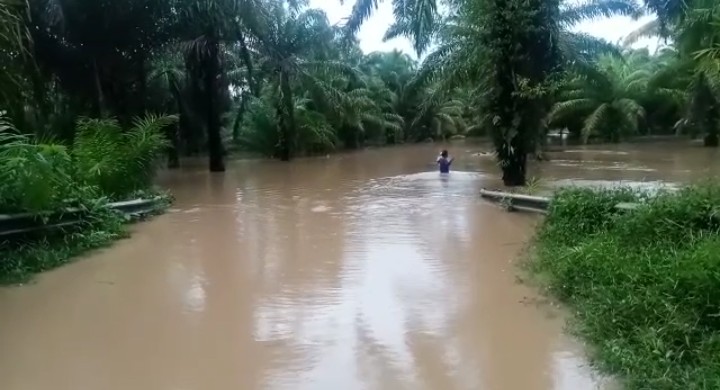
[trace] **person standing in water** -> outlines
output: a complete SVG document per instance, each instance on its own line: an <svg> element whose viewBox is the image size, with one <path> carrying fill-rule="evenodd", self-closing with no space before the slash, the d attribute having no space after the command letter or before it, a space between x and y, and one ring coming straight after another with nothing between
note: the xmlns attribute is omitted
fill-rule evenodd
<svg viewBox="0 0 720 390"><path fill-rule="evenodd" d="M437 163L439 167L440 171L440 173L449 173L450 171L450 167L454 159L449 157L448 152L447 150L443 150L437 160Z"/></svg>

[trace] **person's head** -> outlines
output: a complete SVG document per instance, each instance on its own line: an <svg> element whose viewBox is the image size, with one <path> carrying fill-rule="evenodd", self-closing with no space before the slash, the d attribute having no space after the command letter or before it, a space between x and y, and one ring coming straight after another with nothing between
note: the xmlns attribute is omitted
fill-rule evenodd
<svg viewBox="0 0 720 390"><path fill-rule="evenodd" d="M443 150L441 153L441 155L443 158L447 158L448 156L448 152L447 150Z"/></svg>

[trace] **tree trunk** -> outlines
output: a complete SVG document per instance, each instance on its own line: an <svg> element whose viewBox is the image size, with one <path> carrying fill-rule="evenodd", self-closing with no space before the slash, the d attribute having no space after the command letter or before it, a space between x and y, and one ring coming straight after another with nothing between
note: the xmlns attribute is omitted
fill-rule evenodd
<svg viewBox="0 0 720 390"><path fill-rule="evenodd" d="M179 152L179 142L178 140L179 124L174 124L176 125L168 126L168 136L170 140L170 146L168 149L168 160L167 167L170 169L176 169L180 167Z"/></svg>
<svg viewBox="0 0 720 390"><path fill-rule="evenodd" d="M293 157L295 149L296 138L294 111L294 106L291 87L288 73L284 70L281 70L281 76L280 85L281 91L280 116L279 121L280 127L279 152L279 156L282 161L290 161Z"/></svg>
<svg viewBox="0 0 720 390"><path fill-rule="evenodd" d="M351 150L355 150L359 148L360 144L359 131L355 128L351 126L345 125L341 128L341 132L345 148Z"/></svg>
<svg viewBox="0 0 720 390"><path fill-rule="evenodd" d="M209 38L208 43L208 56L206 59L206 68L204 73L207 110L207 132L208 138L209 168L211 172L225 172L224 155L221 133L220 115L218 106L219 102L218 80L220 68L219 60L219 44L215 38Z"/></svg>
<svg viewBox="0 0 720 390"><path fill-rule="evenodd" d="M137 61L137 72L138 90L136 96L137 101L133 102L137 105L135 108L133 115L142 115L146 113L147 101L147 77L145 63L145 58L139 58Z"/></svg>
<svg viewBox="0 0 720 390"><path fill-rule="evenodd" d="M240 128L246 109L247 101L247 97L245 93L242 93L240 97L241 101L237 111L235 119L233 125L233 130L232 135L233 141L238 142L240 135Z"/></svg>
<svg viewBox="0 0 720 390"><path fill-rule="evenodd" d="M487 27L483 33L491 66L492 77L482 110L488 113L494 143L503 173L503 181L506 186L521 186L526 184L527 163L528 153L535 152L546 129L544 119L550 103L546 93L538 94L536 90L545 91L547 78L557 70L560 56L557 46L559 0L526 0L518 3L505 0L487 1L488 8L476 16L485 20Z"/></svg>
<svg viewBox="0 0 720 390"><path fill-rule="evenodd" d="M704 139L704 146L709 147L718 147L720 139L718 133L720 125L720 103L713 95L705 116L705 128L707 133Z"/></svg>
<svg viewBox="0 0 720 390"><path fill-rule="evenodd" d="M508 145L511 149L506 150L502 163L502 167L503 175L502 179L505 186L511 187L518 186L524 186L526 182L527 156L527 151L524 145L525 141L519 136L515 136Z"/></svg>
<svg viewBox="0 0 720 390"><path fill-rule="evenodd" d="M255 80L254 69L250 52L247 46L246 40L243 34L240 34L239 40L240 44L240 50L243 61L247 69L247 78L249 87L251 92L254 97L260 97L260 88L259 83Z"/></svg>
<svg viewBox="0 0 720 390"><path fill-rule="evenodd" d="M183 109L182 97L180 91L180 87L177 80L171 79L170 82L170 89L177 102L178 118L179 118L177 122L171 126L168 126L166 134L170 143L168 150L168 169L175 169L180 167L179 154L180 156L180 133L182 125Z"/></svg>
<svg viewBox="0 0 720 390"><path fill-rule="evenodd" d="M93 62L93 71L94 81L96 92L96 112L97 116L102 118L106 116L106 107L105 100L98 68L96 59Z"/></svg>
<svg viewBox="0 0 720 390"><path fill-rule="evenodd" d="M704 139L704 146L709 147L718 147L720 143L720 140L716 131L715 133L707 134L705 138Z"/></svg>

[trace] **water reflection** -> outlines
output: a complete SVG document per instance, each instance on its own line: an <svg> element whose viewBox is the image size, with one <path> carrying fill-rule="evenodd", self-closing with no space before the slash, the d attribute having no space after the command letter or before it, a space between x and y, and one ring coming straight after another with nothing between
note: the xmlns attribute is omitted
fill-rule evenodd
<svg viewBox="0 0 720 390"><path fill-rule="evenodd" d="M478 188L499 185L496 163L487 155L488 145L467 143L449 146L460 170L441 177L432 163L438 146L422 145L367 151L285 164L269 161L236 161L224 175L210 175L199 168L165 173L160 182L172 190L177 200L170 213L133 227L133 237L76 263L42 276L36 284L0 291L0 388L7 389L305 389L585 389L610 387L590 371L579 347L562 333L562 315L544 305L527 304L538 299L533 290L517 283L515 263L537 222L531 215L509 214L477 198ZM661 144L574 149L550 154L554 161L530 166L531 173L550 185L602 185L619 182L654 186L698 180L719 173L716 150Z"/></svg>

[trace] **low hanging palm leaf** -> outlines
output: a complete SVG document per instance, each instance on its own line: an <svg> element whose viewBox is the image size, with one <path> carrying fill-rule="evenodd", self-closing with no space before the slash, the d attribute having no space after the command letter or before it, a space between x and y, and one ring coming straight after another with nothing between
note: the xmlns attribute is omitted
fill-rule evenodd
<svg viewBox="0 0 720 390"><path fill-rule="evenodd" d="M640 40L644 38L649 38L656 37L660 36L661 32L661 25L659 20L655 19L646 23L630 33L623 40L623 44L626 48L634 44Z"/></svg>
<svg viewBox="0 0 720 390"><path fill-rule="evenodd" d="M602 18L607 18L620 15L636 18L642 15L642 11L638 6L637 2L633 0L588 0L572 3L564 3L560 12L560 22L567 28L574 26L583 21Z"/></svg>
<svg viewBox="0 0 720 390"><path fill-rule="evenodd" d="M393 11L395 18L395 23L391 26L386 35L388 39L400 36L405 36L410 38L417 53L421 54L427 49L436 30L436 24L438 17L438 4L436 0L392 0ZM356 0L350 15L346 22L345 28L348 33L355 34L360 28L363 22L369 18L383 0Z"/></svg>
<svg viewBox="0 0 720 390"><path fill-rule="evenodd" d="M463 109L466 105L464 101L447 99L442 93L436 90L430 90L422 105L420 110L412 123L411 127L424 129L417 134L422 138L446 139L454 135L463 134L467 131L467 126L463 118Z"/></svg>

